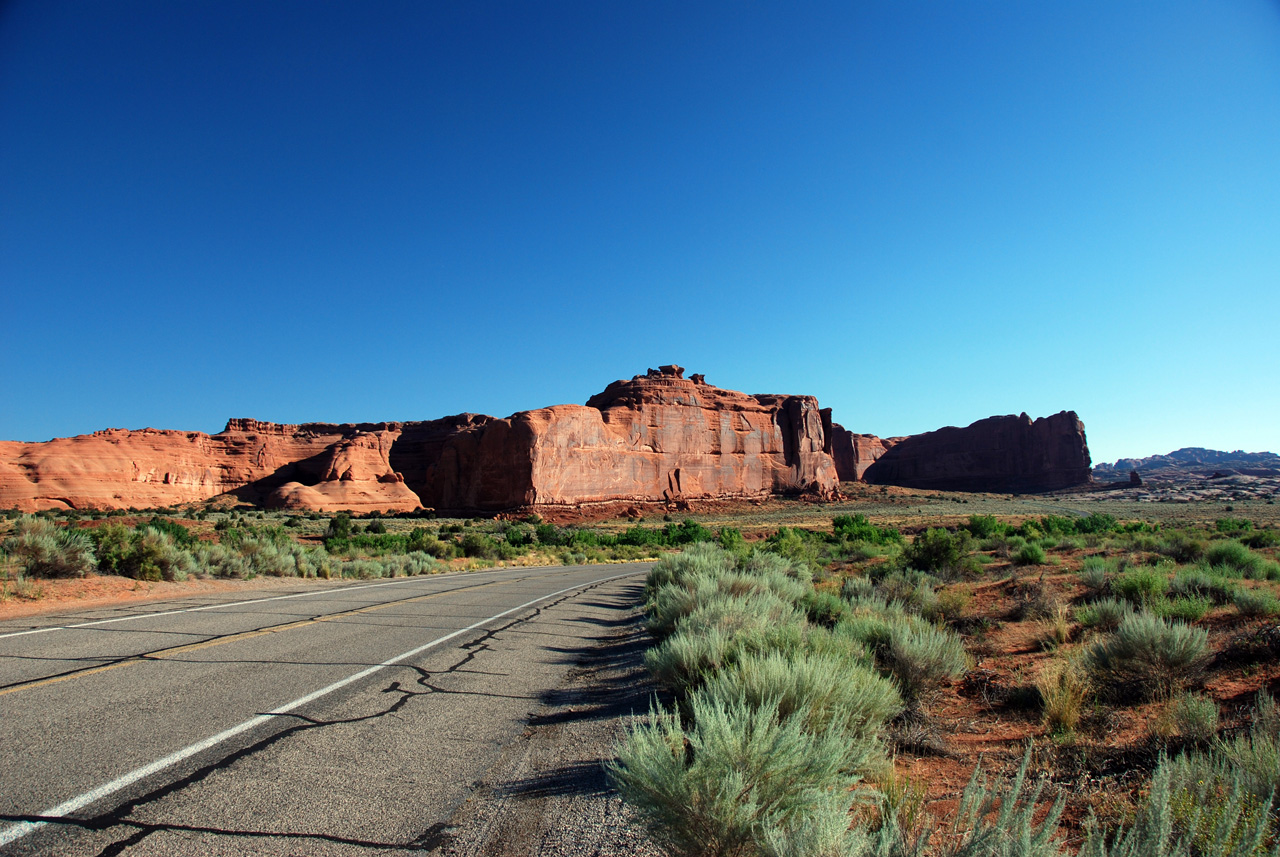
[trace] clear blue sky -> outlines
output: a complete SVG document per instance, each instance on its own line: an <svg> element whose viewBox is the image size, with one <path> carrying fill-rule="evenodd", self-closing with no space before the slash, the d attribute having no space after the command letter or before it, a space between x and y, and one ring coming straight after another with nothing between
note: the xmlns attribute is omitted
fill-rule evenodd
<svg viewBox="0 0 1280 857"><path fill-rule="evenodd" d="M1276 0L1100 2L573 3L20 0L0 4L0 281L1 439L40 440L118 426L218 430L231 415L285 422L429 419L466 410L496 414L585 399L611 381L672 361L734 390L815 394L852 431L904 435L1005 413L1080 412L1096 463L1190 446L1280 451L1280 9Z"/></svg>

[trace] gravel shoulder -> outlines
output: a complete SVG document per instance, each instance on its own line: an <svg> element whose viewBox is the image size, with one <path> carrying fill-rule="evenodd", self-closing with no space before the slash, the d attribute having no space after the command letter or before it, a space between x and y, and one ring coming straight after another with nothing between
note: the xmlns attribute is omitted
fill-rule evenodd
<svg viewBox="0 0 1280 857"><path fill-rule="evenodd" d="M608 784L604 769L632 714L646 713L656 689L643 665L643 654L650 641L638 605L609 621L604 635L584 647L563 653L577 661L561 686L543 695L542 704L532 712L522 737L511 743L465 803L438 832L437 853L451 857L624 857L659 857L664 853L650 841L639 821Z"/></svg>

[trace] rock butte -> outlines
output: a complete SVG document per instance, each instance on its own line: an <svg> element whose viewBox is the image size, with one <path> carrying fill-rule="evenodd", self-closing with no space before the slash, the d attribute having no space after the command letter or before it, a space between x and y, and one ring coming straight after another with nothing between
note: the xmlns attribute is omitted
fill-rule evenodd
<svg viewBox="0 0 1280 857"><path fill-rule="evenodd" d="M1019 416L998 416L980 420L964 428L949 427L900 439L884 451L861 475L865 482L933 490L1030 493L1053 491L1091 482L1091 466L1084 426L1075 412L1065 411L1033 421L1024 413Z"/></svg>
<svg viewBox="0 0 1280 857"><path fill-rule="evenodd" d="M1008 456L1002 452L1010 433L961 435L994 452L968 453L938 446L939 464L930 469L931 444L916 441L946 432L973 432L975 426L887 440L845 431L809 395L749 395L708 385L700 374L685 378L681 366L665 366L611 385L582 405L563 405L517 413L505 419L469 414L418 422L286 425L232 418L221 433L113 429L40 443L0 442L0 508L39 509L151 508L198 502L222 495L264 507L332 511L411 511L421 507L454 513L491 512L620 503L662 503L678 506L701 499L760 499L777 493L836 497L839 480L914 478L920 472L975 484L988 466L994 482L1059 486L1088 480L1089 469L1082 424L1070 413L1079 443L1057 431L1032 430ZM1083 478L1070 450L1083 451ZM971 490L1047 490L1043 488L967 488ZM878 469L887 478L871 479Z"/></svg>

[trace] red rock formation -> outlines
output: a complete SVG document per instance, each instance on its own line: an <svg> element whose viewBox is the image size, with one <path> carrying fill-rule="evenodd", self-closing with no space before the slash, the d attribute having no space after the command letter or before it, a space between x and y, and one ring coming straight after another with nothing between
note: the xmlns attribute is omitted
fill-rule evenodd
<svg viewBox="0 0 1280 857"><path fill-rule="evenodd" d="M0 508L40 509L47 508L147 508L202 501L226 493L257 504L326 510L412 510L421 504L389 467L386 453L398 432L392 426L285 425L232 419L223 432L212 436L198 432L114 429L41 443L0 442Z"/></svg>
<svg viewBox="0 0 1280 857"><path fill-rule="evenodd" d="M837 473L830 456L825 420L812 396L749 395L708 386L700 375L685 379L681 367L668 366L610 386L583 406L565 405L519 413L505 419L467 414L426 422L343 425L284 425L235 419L220 433L114 430L44 443L0 443L0 508L144 508L202 501L224 493L263 506L333 511L410 510L424 506L450 511L485 511L612 502L681 502L704 498L747 498L806 491L829 497L837 490Z"/></svg>
<svg viewBox="0 0 1280 857"><path fill-rule="evenodd" d="M1075 412L1066 411L1033 421L1026 415L990 417L963 428L950 427L902 439L881 455L862 475L865 482L934 490L1035 493L1086 484L1091 481L1090 460L1084 427Z"/></svg>
<svg viewBox="0 0 1280 857"><path fill-rule="evenodd" d="M840 482L862 481L865 471L889 449L903 438L892 438L884 439L868 434L854 434L837 423L831 423L830 440L830 454L835 464Z"/></svg>
<svg viewBox="0 0 1280 857"><path fill-rule="evenodd" d="M490 511L532 506L566 506L611 502L679 502L708 498L745 498L804 491L831 494L838 488L834 465L826 451L822 420L815 399L806 396L748 395L707 385L700 375L685 379L681 367L666 366L630 380L615 382L583 406L567 405L519 413L503 420L474 420L445 441L438 459L420 484L405 471L407 483L432 507L449 510L476 509Z"/></svg>

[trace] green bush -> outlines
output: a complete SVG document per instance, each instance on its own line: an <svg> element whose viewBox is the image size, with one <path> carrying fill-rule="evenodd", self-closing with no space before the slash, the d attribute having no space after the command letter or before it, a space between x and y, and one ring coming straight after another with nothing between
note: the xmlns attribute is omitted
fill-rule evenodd
<svg viewBox="0 0 1280 857"><path fill-rule="evenodd" d="M13 529L0 548L27 576L48 578L81 577L93 572L97 567L91 538L84 530L61 527L44 518L25 516L18 518Z"/></svg>
<svg viewBox="0 0 1280 857"><path fill-rule="evenodd" d="M896 680L904 697L911 702L918 701L946 680L958 678L967 670L969 664L960 639L951 631L924 624L917 625L895 624L891 630L888 647L884 655L885 665Z"/></svg>
<svg viewBox="0 0 1280 857"><path fill-rule="evenodd" d="M775 596L756 593L748 598L721 596L699 605L676 623L674 632L658 646L645 653L646 665L660 683L682 694L687 694L703 684L708 677L730 666L744 655L761 653L773 649L794 650L803 646L802 616L794 607Z"/></svg>
<svg viewBox="0 0 1280 857"><path fill-rule="evenodd" d="M966 528L975 539L985 539L1004 534L1007 528L991 515L975 515L970 516Z"/></svg>
<svg viewBox="0 0 1280 857"><path fill-rule="evenodd" d="M1230 569L1246 577L1256 576L1261 569L1264 561L1261 557L1251 551L1238 541L1232 540L1225 540L1213 544L1205 551L1204 558L1209 566Z"/></svg>
<svg viewBox="0 0 1280 857"><path fill-rule="evenodd" d="M1169 583L1169 594L1184 596L1196 596L1210 599L1214 604L1228 604L1233 602L1237 587L1230 579L1209 569L1194 568L1190 569L1181 569Z"/></svg>
<svg viewBox="0 0 1280 857"><path fill-rule="evenodd" d="M1145 567L1140 567L1127 570L1112 581L1111 588L1117 595L1135 605L1147 605L1163 597L1169 586L1169 579L1167 575L1157 570Z"/></svg>
<svg viewBox="0 0 1280 857"><path fill-rule="evenodd" d="M1204 554L1204 543L1181 531L1173 531L1164 536L1159 543L1159 552L1179 563L1190 563L1199 559Z"/></svg>
<svg viewBox="0 0 1280 857"><path fill-rule="evenodd" d="M1280 615L1280 601L1273 592L1263 589L1250 589L1242 587L1234 593L1234 603L1239 612L1244 616L1251 618Z"/></svg>
<svg viewBox="0 0 1280 857"><path fill-rule="evenodd" d="M1014 559L1015 564L1020 565L1039 565L1045 563L1046 559L1046 555L1044 549L1035 544L1027 544L1019 550Z"/></svg>
<svg viewBox="0 0 1280 857"><path fill-rule="evenodd" d="M696 694L690 701L692 724L686 731L677 713L656 709L650 712L649 722L633 724L608 767L609 778L627 802L638 810L656 842L671 854L690 857L738 857L774 853L799 836L812 838L815 830L826 830L821 853L847 853L849 849L849 812L858 776L850 770L848 738L839 731L817 733L806 730L803 717L779 718L776 711Z"/></svg>
<svg viewBox="0 0 1280 857"><path fill-rule="evenodd" d="M352 536L352 525L351 516L345 512L341 512L331 518L325 534L327 538L333 538L344 539Z"/></svg>
<svg viewBox="0 0 1280 857"><path fill-rule="evenodd" d="M805 729L811 732L836 731L842 733L853 743L864 745L856 751L870 759L875 748L866 742L877 737L885 725L902 710L901 698L895 686L860 660L835 653L772 652L747 656L710 678L703 691L707 697L728 704L740 702L757 709L775 708L780 718L800 717Z"/></svg>
<svg viewBox="0 0 1280 857"><path fill-rule="evenodd" d="M903 541L902 535L897 529L877 527L861 514L839 515L833 517L833 537L838 540L854 542L863 542L880 545L897 544Z"/></svg>
<svg viewBox="0 0 1280 857"><path fill-rule="evenodd" d="M1259 549L1273 547L1280 545L1280 532L1274 529L1264 529L1244 536L1239 540L1246 546L1253 549Z"/></svg>
<svg viewBox="0 0 1280 857"><path fill-rule="evenodd" d="M1078 576L1080 580L1093 595L1101 594L1109 588L1110 576L1115 573L1116 568L1114 562L1099 556L1090 556L1083 560Z"/></svg>
<svg viewBox="0 0 1280 857"><path fill-rule="evenodd" d="M1084 605L1076 609L1075 614L1076 621L1085 627L1107 632L1115 631L1126 617L1132 614L1132 607L1128 602L1111 598L1107 598Z"/></svg>
<svg viewBox="0 0 1280 857"><path fill-rule="evenodd" d="M496 559L499 555L499 548L497 542L491 537L483 533L472 530L464 534L461 541L461 548L464 556L488 559Z"/></svg>
<svg viewBox="0 0 1280 857"><path fill-rule="evenodd" d="M1079 534L1101 534L1115 531L1118 526L1118 521L1114 516L1104 513L1094 513L1074 520L1074 531Z"/></svg>
<svg viewBox="0 0 1280 857"><path fill-rule="evenodd" d="M1182 596L1170 599L1163 598L1153 601L1149 606L1150 611L1157 616L1168 619L1176 619L1189 623L1197 622L1210 612L1213 606L1213 602L1207 598L1199 596Z"/></svg>
<svg viewBox="0 0 1280 857"><path fill-rule="evenodd" d="M1120 697L1134 695L1144 698L1168 697L1199 678L1209 658L1207 634L1204 630L1189 628L1179 623L1171 623L1149 613L1137 613L1125 617L1114 634L1093 644L1086 652L1086 663L1096 686Z"/></svg>
<svg viewBox="0 0 1280 857"><path fill-rule="evenodd" d="M951 577L962 569L962 561L973 549L972 538L967 531L962 530L955 533L939 528L930 528L915 537L913 541L903 549L902 561L906 567Z"/></svg>
<svg viewBox="0 0 1280 857"><path fill-rule="evenodd" d="M1178 734L1187 739L1200 742L1206 741L1214 736L1218 730L1219 714L1217 706L1212 699L1200 694L1181 694L1173 700L1171 707L1172 719Z"/></svg>

